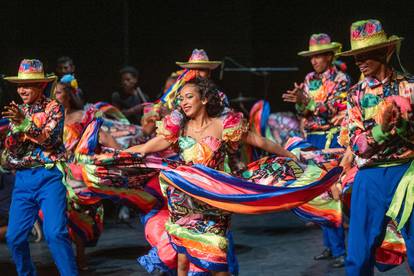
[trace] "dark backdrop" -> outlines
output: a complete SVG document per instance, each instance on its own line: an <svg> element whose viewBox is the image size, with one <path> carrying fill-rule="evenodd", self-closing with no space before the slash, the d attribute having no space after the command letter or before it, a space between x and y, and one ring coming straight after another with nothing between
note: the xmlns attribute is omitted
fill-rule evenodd
<svg viewBox="0 0 414 276"><path fill-rule="evenodd" d="M388 34L397 34L405 37L401 53L404 65L410 71L414 71L414 39L411 35L414 29L412 1L356 1L352 0L344 1L267 1L263 0L241 1L184 0L178 1L168 0L144 1L128 0L129 29L129 64L136 66L141 71L141 85L144 91L154 97L159 93L164 80L173 71L177 69L174 62L187 60L193 48L205 48L211 59L218 60L228 56L247 66L297 66L301 70L297 72L270 74L268 96L274 110L283 110L291 108L281 102L281 93L291 86L292 82L301 80L311 68L307 60L296 55L298 51L306 49L310 33L326 32L336 41L343 42L345 50L349 48L349 27L352 22L360 19L375 18L381 20ZM67 55L74 59L77 67L77 77L89 101L109 100L111 92L117 88L119 80L118 70L124 63L124 0L111 1L25 1L4 1L0 9L1 19L1 53L0 72L9 75L15 75L21 58L40 58L44 63L47 71L54 71L56 57ZM248 96L260 97L264 95L263 77L243 73L225 72L221 85L231 98L241 92ZM357 77L352 59L346 59L352 76ZM218 71L213 77L218 78Z"/></svg>

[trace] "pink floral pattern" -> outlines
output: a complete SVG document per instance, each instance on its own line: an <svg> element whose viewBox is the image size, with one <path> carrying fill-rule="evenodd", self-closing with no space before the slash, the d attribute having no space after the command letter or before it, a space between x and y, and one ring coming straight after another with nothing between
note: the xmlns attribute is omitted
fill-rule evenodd
<svg viewBox="0 0 414 276"><path fill-rule="evenodd" d="M329 129L337 125L332 120L340 111L344 111L346 108L346 100L347 92L350 86L350 79L348 75L340 71L334 66L333 66L321 74L314 72L309 73L306 77L304 83L304 88L307 98L306 104L295 106L300 116L304 117L305 121L305 129L308 131L316 131Z"/></svg>
<svg viewBox="0 0 414 276"><path fill-rule="evenodd" d="M342 128L340 140L343 145L349 144L357 157L357 162L359 167L398 161L414 158L414 151L412 146L414 142L414 115L412 110L414 94L414 79L393 73L393 75L382 82L372 78L366 78L353 87L348 96L348 113ZM398 111L390 120L390 130L385 132L381 126L383 124L382 111L385 107L390 105L395 105Z"/></svg>
<svg viewBox="0 0 414 276"><path fill-rule="evenodd" d="M57 162L65 159L65 150L62 138L64 123L63 107L55 101L42 96L38 101L31 105L24 104L19 106L26 118L21 125L16 125L10 122L10 130L5 140L5 152L3 153L2 164L6 169L21 169L34 167Z"/></svg>
<svg viewBox="0 0 414 276"><path fill-rule="evenodd" d="M313 34L310 39L309 41L309 45L311 46L320 45L324 45L329 44L331 43L331 39L327 34L321 33L319 34Z"/></svg>

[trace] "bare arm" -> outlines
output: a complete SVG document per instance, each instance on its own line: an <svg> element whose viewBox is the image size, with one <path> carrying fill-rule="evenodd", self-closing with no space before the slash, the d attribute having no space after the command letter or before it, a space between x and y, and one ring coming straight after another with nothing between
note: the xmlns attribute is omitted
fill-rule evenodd
<svg viewBox="0 0 414 276"><path fill-rule="evenodd" d="M125 150L128 152L132 152L144 154L159 152L164 150L171 146L171 142L168 141L161 136L156 136L144 144L139 145L131 147Z"/></svg>
<svg viewBox="0 0 414 276"><path fill-rule="evenodd" d="M120 146L117 142L111 135L106 132L102 130L100 130L99 135L99 141L103 146L115 149L121 149L121 144Z"/></svg>
<svg viewBox="0 0 414 276"><path fill-rule="evenodd" d="M353 152L352 154L352 149L348 146L341 161L339 165L340 166L344 168L344 172L346 172L352 168L352 164L354 157Z"/></svg>
<svg viewBox="0 0 414 276"><path fill-rule="evenodd" d="M261 149L267 152L275 154L279 156L285 157L289 157L295 159L297 159L295 155L278 144L271 141L250 131L243 137L243 141L248 144Z"/></svg>
<svg viewBox="0 0 414 276"><path fill-rule="evenodd" d="M341 180L352 167L352 163L354 158L354 156L350 147L348 146L340 163L339 166L343 167L343 171L338 182L331 186L331 191L332 195L335 200L341 200L342 188Z"/></svg>

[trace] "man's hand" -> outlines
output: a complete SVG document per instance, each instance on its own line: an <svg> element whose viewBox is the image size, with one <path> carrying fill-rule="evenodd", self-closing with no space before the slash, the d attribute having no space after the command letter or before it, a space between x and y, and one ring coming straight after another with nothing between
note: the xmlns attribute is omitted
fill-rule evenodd
<svg viewBox="0 0 414 276"><path fill-rule="evenodd" d="M332 195L334 199L338 201L339 200L341 199L342 189L342 187L340 183L336 183L332 185L330 189Z"/></svg>
<svg viewBox="0 0 414 276"><path fill-rule="evenodd" d="M387 132L391 130L392 126L392 121L394 121L401 116L400 111L394 101L390 103L386 104L385 108L383 108L381 113L380 114L380 118L382 118L381 123L380 121L381 128L383 132Z"/></svg>
<svg viewBox="0 0 414 276"><path fill-rule="evenodd" d="M16 103L13 101L7 106L5 106L5 111L2 112L3 117L7 118L16 124L21 124L25 118L25 116L24 114Z"/></svg>
<svg viewBox="0 0 414 276"><path fill-rule="evenodd" d="M296 82L294 85L295 86L293 90L288 90L282 95L282 99L286 102L297 103L299 104L305 102L306 98L304 91L303 92L304 85L303 83L299 84L299 86Z"/></svg>
<svg viewBox="0 0 414 276"><path fill-rule="evenodd" d="M332 121L333 125L337 126L341 125L342 122L345 117L346 113L346 111L340 111L339 113L332 118Z"/></svg>

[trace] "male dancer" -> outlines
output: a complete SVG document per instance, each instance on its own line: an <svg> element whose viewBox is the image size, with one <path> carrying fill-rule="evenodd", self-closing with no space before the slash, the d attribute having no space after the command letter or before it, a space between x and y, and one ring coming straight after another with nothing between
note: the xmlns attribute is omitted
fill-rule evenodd
<svg viewBox="0 0 414 276"><path fill-rule="evenodd" d="M17 91L24 104L18 105L13 101L2 115L10 120L10 130L5 141L5 149L2 159L2 163L6 168L16 170L16 177L10 210L8 227L6 239L19 275L37 275L31 258L27 238L41 208L44 216L43 228L45 237L60 274L64 276L78 275L76 264L67 229L66 204L66 189L62 182L62 174L55 165L59 162L64 161L65 150L62 140L64 121L63 107L54 100L46 98L43 93L48 82L54 81L56 77L45 77L42 63L38 60L25 60L21 62L17 76L4 78L18 86Z"/></svg>

